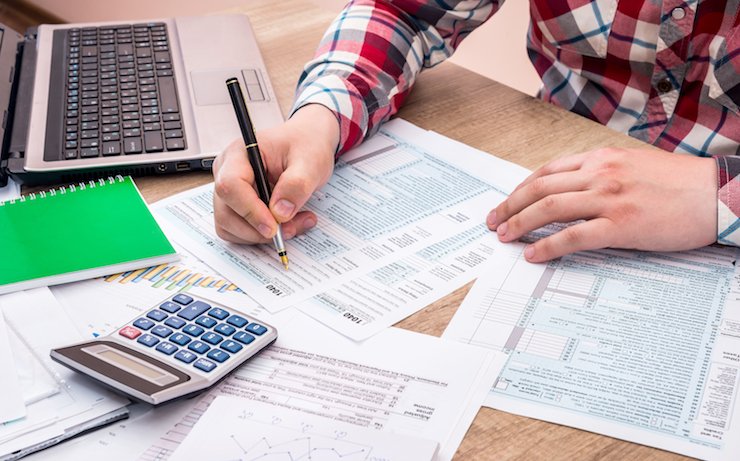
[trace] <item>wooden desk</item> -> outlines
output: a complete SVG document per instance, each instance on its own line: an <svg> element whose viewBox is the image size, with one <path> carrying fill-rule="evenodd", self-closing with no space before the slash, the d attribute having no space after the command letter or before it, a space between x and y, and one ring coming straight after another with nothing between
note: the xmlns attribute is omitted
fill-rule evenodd
<svg viewBox="0 0 740 461"><path fill-rule="evenodd" d="M409 100L399 115L413 123L532 169L553 158L605 146L634 147L644 145L640 142L576 115L542 102L449 63L423 73ZM459 460L502 459L535 459L562 460L585 459L646 459L657 460L682 459L677 455L595 434L483 408L478 414L455 458ZM275 91L285 114L289 112L297 79L304 63L309 59L333 16L302 0L282 0L278 8L273 0L250 0L239 10L249 15L258 38ZM468 290L467 285L399 323L400 327L437 336L441 334ZM212 180L210 174L194 173L180 176L143 178L136 181L146 197L151 202Z"/></svg>

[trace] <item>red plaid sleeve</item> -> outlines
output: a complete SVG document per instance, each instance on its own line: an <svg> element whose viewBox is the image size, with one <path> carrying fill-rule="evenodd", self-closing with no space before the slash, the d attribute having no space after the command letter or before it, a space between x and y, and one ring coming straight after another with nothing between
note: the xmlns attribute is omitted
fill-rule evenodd
<svg viewBox="0 0 740 461"><path fill-rule="evenodd" d="M736 156L716 156L718 176L718 198L717 202L718 210L718 235L717 239L718 243L740 246L740 157Z"/></svg>
<svg viewBox="0 0 740 461"><path fill-rule="evenodd" d="M395 114L407 96L421 68L434 66L449 57L462 39L494 13L504 1L448 1L444 2L413 0L386 1L380 0L357 0L349 3L327 30L319 46L314 59L306 64L298 85L297 94L292 113L308 104L322 104L334 112L339 122L341 134L337 154L343 153L377 130L381 123Z"/></svg>

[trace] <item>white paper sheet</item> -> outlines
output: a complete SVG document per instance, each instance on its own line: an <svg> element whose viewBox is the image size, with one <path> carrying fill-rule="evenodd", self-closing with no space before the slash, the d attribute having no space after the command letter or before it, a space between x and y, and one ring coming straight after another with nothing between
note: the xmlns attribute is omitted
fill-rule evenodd
<svg viewBox="0 0 740 461"><path fill-rule="evenodd" d="M29 405L43 399L51 396L60 392L59 385L51 374L12 329L9 329L10 346L16 365L16 370L20 384L25 405Z"/></svg>
<svg viewBox="0 0 740 461"><path fill-rule="evenodd" d="M27 417L0 426L0 457L30 447L60 438L93 420L104 418L110 414L124 412L128 401L105 390L88 379L52 361L49 356L50 349L75 342L80 338L47 287L4 295L0 299L0 307L10 328L17 334L58 383L60 393L27 406Z"/></svg>
<svg viewBox="0 0 740 461"><path fill-rule="evenodd" d="M485 275L478 280L446 329L443 337L504 352L507 356L505 368L495 382L485 404L493 408L583 429L703 459L740 460L740 406L737 399L740 386L740 277L734 265L740 253L736 248L712 247L689 252L664 254L605 250L575 254L545 265L528 264L521 255L523 244L512 244L487 265Z"/></svg>
<svg viewBox="0 0 740 461"><path fill-rule="evenodd" d="M2 202L20 197L20 186L11 179L8 179L8 184L4 187L0 188L0 202Z"/></svg>
<svg viewBox="0 0 740 461"><path fill-rule="evenodd" d="M271 320L280 333L276 344L262 352L237 371L202 399L189 415L165 434L139 458L147 461L167 459L188 434L193 425L218 395L226 395L290 407L293 411L346 422L357 426L415 436L440 442L438 461L451 459L476 414L492 380L501 365L489 351L399 329L391 328L360 344L342 337L293 310L288 310Z"/></svg>
<svg viewBox="0 0 740 461"><path fill-rule="evenodd" d="M0 379L0 423L3 423L21 418L26 414L25 404L15 360L11 349L9 336L4 317L0 310L0 362L3 367L3 373Z"/></svg>
<svg viewBox="0 0 740 461"><path fill-rule="evenodd" d="M412 140L422 150L451 152L475 164L480 179L488 184L492 191L491 201L472 213L468 227L446 239L428 246L424 249L326 291L296 306L308 315L354 340L363 340L392 325L476 278L488 259L494 257L494 250L499 244L497 236L486 227L485 220L486 214L510 193L530 172L526 169L435 133L424 131L406 122L397 121L390 131L397 139Z"/></svg>
<svg viewBox="0 0 740 461"><path fill-rule="evenodd" d="M402 124L405 132L428 133L400 120L388 124L375 136L341 158L329 183L313 195L306 207L318 215L318 226L286 243L291 262L289 271L284 270L270 245L255 246L230 244L216 237L213 221L213 185L208 185L171 197L153 205L154 214L169 237L194 251L209 265L233 281L268 310L275 312L337 286L346 281L395 261L480 223L487 206L496 202L497 193L477 174L479 163L475 156L458 155L449 149L425 150L414 144L413 140L397 136L393 131Z"/></svg>
<svg viewBox="0 0 740 461"><path fill-rule="evenodd" d="M157 440L159 436L185 417L196 403L198 399L191 399L171 403L164 406L156 407L142 403L133 404L129 406L130 416L126 419L115 423L102 429L85 434L25 458L24 461L70 461L93 460L116 461L130 461L135 458L136 454L141 453Z"/></svg>
<svg viewBox="0 0 740 461"><path fill-rule="evenodd" d="M361 427L341 421L333 421L306 413L293 411L289 408L220 395L214 401L170 459L174 461L187 461L195 459L207 459L213 461L275 459L325 461L359 461L374 460L397 461L432 461L439 444L429 440Z"/></svg>

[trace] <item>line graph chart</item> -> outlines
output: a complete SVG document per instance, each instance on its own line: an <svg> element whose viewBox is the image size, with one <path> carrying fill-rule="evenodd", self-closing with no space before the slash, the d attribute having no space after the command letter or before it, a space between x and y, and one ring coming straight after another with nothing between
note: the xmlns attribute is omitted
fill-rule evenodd
<svg viewBox="0 0 740 461"><path fill-rule="evenodd" d="M344 421L334 420L285 406L277 406L267 403L224 396L218 396L169 460L182 461L193 459L204 459L226 461L388 461L431 460L437 451L438 443L432 441L360 426Z"/></svg>

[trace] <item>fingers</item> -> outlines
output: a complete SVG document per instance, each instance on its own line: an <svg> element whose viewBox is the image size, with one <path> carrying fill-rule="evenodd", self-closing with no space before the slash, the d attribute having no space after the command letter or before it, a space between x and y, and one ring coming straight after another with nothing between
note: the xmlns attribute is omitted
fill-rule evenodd
<svg viewBox="0 0 740 461"><path fill-rule="evenodd" d="M245 244L270 243L272 242L271 238L267 238L263 236L253 227L234 211L221 201L214 202L214 212L216 216L216 231L218 236L222 239L236 243ZM281 224L281 231L285 239L290 239L305 232L315 226L317 221L316 215L312 212L308 211L298 213L292 220Z"/></svg>
<svg viewBox="0 0 740 461"><path fill-rule="evenodd" d="M581 153L557 159L549 162L536 170L520 184L519 184L515 190L519 190L533 181L537 178L557 173L560 173L579 170L590 153Z"/></svg>
<svg viewBox="0 0 740 461"><path fill-rule="evenodd" d="M237 243L266 243L272 240L262 235L251 225L239 215L222 200L214 200L214 215L217 234L223 239Z"/></svg>
<svg viewBox="0 0 740 461"><path fill-rule="evenodd" d="M527 261L535 263L548 261L575 252L604 248L610 246L609 236L611 231L612 222L606 218L597 218L591 220L575 224L527 246L524 251L524 256Z"/></svg>
<svg viewBox="0 0 740 461"><path fill-rule="evenodd" d="M587 192L569 192L555 195L548 195L517 213L509 219L498 225L496 231L501 242L510 242L518 239L527 233L554 222L569 222L581 219L587 219L599 215L602 205L595 194Z"/></svg>
<svg viewBox="0 0 740 461"><path fill-rule="evenodd" d="M238 231L232 233L246 240L255 242L271 238L276 232L277 224L271 212L261 200L253 186L254 176L240 141L235 141L220 156L214 169L215 183L214 209L216 222L224 228L228 227L224 224L228 222L231 228ZM245 227L234 224L232 213L243 220L256 231L247 232Z"/></svg>
<svg viewBox="0 0 740 461"><path fill-rule="evenodd" d="M320 161L313 161L308 157L293 158L287 167L281 174L274 187L270 203L270 208L276 219L280 222L285 222L293 219L299 209L304 206L311 196L330 176L332 168L331 164L327 167Z"/></svg>
<svg viewBox="0 0 740 461"><path fill-rule="evenodd" d="M496 230L499 224L505 222L531 205L545 198L566 192L580 191L585 190L588 184L588 179L578 171L569 171L562 173L557 173L535 178L528 183L521 185L505 200L498 205L487 217L487 224L491 230ZM547 212L549 207L544 207L545 203L539 205L538 209ZM556 204L551 202L551 206Z"/></svg>

